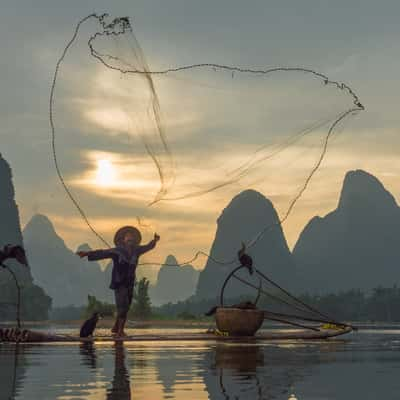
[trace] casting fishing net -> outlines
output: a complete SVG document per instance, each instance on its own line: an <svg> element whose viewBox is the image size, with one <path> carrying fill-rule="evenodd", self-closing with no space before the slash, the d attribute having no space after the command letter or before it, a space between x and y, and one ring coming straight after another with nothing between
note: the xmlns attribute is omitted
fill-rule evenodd
<svg viewBox="0 0 400 400"><path fill-rule="evenodd" d="M182 213L196 210L200 216L206 204L216 217L229 198L248 187L259 190L272 200L280 215L279 224L286 220L320 166L327 151L329 143L347 118L363 109L358 98L348 85L331 80L323 74L308 68L279 66L269 68L253 66L231 66L208 63L159 67L155 63L149 64L133 32L133 26L128 18L113 19L106 15L90 15L79 22L57 65L50 98L50 120L52 129L53 153L58 175L66 191L90 229L108 246L96 215L110 211L111 199L113 203L111 214L122 219L137 216L139 225L145 229L154 230L167 223L160 215L179 206ZM245 239L247 246L253 246L271 227L267 226ZM193 263L201 252L193 244ZM94 205L89 195L94 193L98 197ZM176 236L184 239L185 233L182 229ZM233 263L226 259L217 262ZM102 167L104 173L96 176ZM151 217L152 223L145 223Z"/></svg>

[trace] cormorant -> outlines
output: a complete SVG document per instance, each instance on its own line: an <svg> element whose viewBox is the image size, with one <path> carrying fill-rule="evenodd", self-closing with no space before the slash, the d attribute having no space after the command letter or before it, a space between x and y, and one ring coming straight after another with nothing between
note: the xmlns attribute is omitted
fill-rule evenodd
<svg viewBox="0 0 400 400"><path fill-rule="evenodd" d="M251 274L253 272L252 265L253 265L253 261L251 257L247 254L245 252L246 248L244 243L242 243L242 247L238 252L238 257L241 264L242 265L248 268Z"/></svg>
<svg viewBox="0 0 400 400"><path fill-rule="evenodd" d="M80 337L87 337L92 336L94 331L96 327L96 325L99 319L99 314L100 313L97 312L93 313L92 317L85 321L82 326L80 330Z"/></svg>
<svg viewBox="0 0 400 400"><path fill-rule="evenodd" d="M22 246L16 245L12 245L8 244L1 250L0 251L0 264L2 264L5 260L10 259L16 259L19 263L24 265L27 266L28 264L25 252Z"/></svg>

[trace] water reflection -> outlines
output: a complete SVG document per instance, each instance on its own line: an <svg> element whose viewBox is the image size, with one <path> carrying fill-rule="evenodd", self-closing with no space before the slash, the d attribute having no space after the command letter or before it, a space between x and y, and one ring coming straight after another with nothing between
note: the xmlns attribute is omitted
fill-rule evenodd
<svg viewBox="0 0 400 400"><path fill-rule="evenodd" d="M287 356L293 349L253 345L224 344L204 345L172 346L166 343L160 343L156 346L149 344L135 346L118 343L111 345L97 345L90 343L83 343L78 346L56 345L51 346L9 345L0 347L1 399L13 400L26 399L61 399L70 400L79 398L92 399L122 400L129 399L154 400L163 398L180 399L270 399L281 398L286 400L294 382L293 376L299 379L302 374L294 374L290 370L294 368ZM302 367L304 375L304 362Z"/></svg>
<svg viewBox="0 0 400 400"><path fill-rule="evenodd" d="M183 343L160 342L113 344L98 343L39 345L26 345L0 344L0 400L44 400L51 399L68 400L85 399L89 400L128 399L153 400L163 399L188 400L269 399L288 400L293 392L299 400L314 400L323 398L329 400L353 400L360 398L374 400L379 397L379 393L385 393L385 399L397 399L400 391L400 382L396 377L400 368L400 342L397 335L390 339L386 337L373 340L363 337L358 340L346 342L334 341L315 343L278 343L243 345L238 344L189 342Z"/></svg>
<svg viewBox="0 0 400 400"><path fill-rule="evenodd" d="M125 351L124 344L120 342L116 342L114 348L114 374L111 389L107 390L107 400L126 400L131 399L131 395L130 380L128 371L125 364Z"/></svg>
<svg viewBox="0 0 400 400"><path fill-rule="evenodd" d="M211 400L227 399L283 399L287 400L296 381L299 381L306 372L306 365L302 365L302 373L298 373L297 366L290 362L290 355L287 349L279 349L280 359L278 364L275 355L276 348L256 345L245 346L241 345L222 344L215 347L215 352L208 354L208 365L203 370L203 378Z"/></svg>
<svg viewBox="0 0 400 400"><path fill-rule="evenodd" d="M16 396L18 387L22 385L26 368L21 367L24 365L23 355L20 350L20 345L4 346L0 346L0 393L0 399L2 395L7 399L14 399Z"/></svg>
<svg viewBox="0 0 400 400"><path fill-rule="evenodd" d="M247 396L251 394L247 392L249 388L253 389L252 397L255 399L261 399L263 396L262 386L257 375L257 366L264 366L264 355L260 346L249 346L245 350L243 346L217 345L215 353L215 367L219 376L218 380L220 392L225 399L238 398L239 391L245 391ZM238 383L234 383L232 377L235 375L240 377ZM211 398L217 398L216 393ZM211 371L214 366L210 366ZM211 391L211 387L208 389Z"/></svg>
<svg viewBox="0 0 400 400"><path fill-rule="evenodd" d="M96 353L95 344L91 342L84 342L80 344L80 352L82 360L82 365L85 365L92 369L96 369L97 365L97 357Z"/></svg>

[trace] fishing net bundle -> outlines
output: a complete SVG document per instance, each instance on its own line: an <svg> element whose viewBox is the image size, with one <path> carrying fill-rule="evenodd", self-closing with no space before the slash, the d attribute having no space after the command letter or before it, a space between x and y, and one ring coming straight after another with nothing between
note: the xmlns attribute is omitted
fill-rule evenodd
<svg viewBox="0 0 400 400"><path fill-rule="evenodd" d="M68 194L88 226L104 244L108 244L97 227L96 218L88 215L86 210L105 209L108 195L121 203L128 202L145 227L147 222L142 217L157 213L172 204L199 209L215 200L228 199L241 190L250 187L261 191L274 202L280 216L279 224L287 219L323 161L330 142L343 122L364 108L350 86L332 80L320 72L296 66L267 68L232 66L207 63L159 68L149 64L135 36L129 19L93 14L81 20L58 62L51 91L50 106L53 152L57 172ZM103 188L93 182L93 166L96 159L108 157L118 169L119 178ZM95 206L90 202L84 192L92 189L101 197ZM250 247L271 228L267 226L246 243ZM192 262L203 253L194 248ZM84 171L78 178L72 173L78 169ZM224 264L233 260L216 260Z"/></svg>

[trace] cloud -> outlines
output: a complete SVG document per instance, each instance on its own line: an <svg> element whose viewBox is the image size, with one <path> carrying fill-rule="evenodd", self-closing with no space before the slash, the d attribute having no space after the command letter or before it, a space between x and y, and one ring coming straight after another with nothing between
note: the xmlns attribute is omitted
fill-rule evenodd
<svg viewBox="0 0 400 400"><path fill-rule="evenodd" d="M342 179L347 169L363 168L377 175L394 194L399 193L397 151L399 144L397 99L400 88L396 76L400 63L398 48L399 25L397 19L399 5L391 2L364 1L363 18L359 18L359 4L341 0L329 5L307 1L296 4L285 0L272 7L264 1L255 1L250 8L243 2L187 2L171 0L167 14L162 0L114 1L111 11L105 0L57 3L46 0L38 0L35 4L24 1L4 4L0 18L0 30L4 36L1 64L2 78L0 143L2 153L12 166L21 218L25 223L37 209L54 219L57 229L71 247L89 240L98 245L69 201L57 180L51 155L48 109L49 89L56 62L77 21L95 9L117 15L132 15L136 32L152 69L207 61L263 68L272 65L303 65L333 73L355 88L368 109L354 120L345 122L343 133L334 138L322 167L283 228L292 245L311 216L328 212L335 207ZM147 98L145 86L111 73L82 56L83 40L63 67L57 94L57 148L65 178L95 225L109 240L115 227L128 221L135 223L137 214L162 232L164 247L152 255L161 259L171 251L181 260L195 249L209 249L215 230L215 221L222 209L238 191L252 186L272 199L278 211L282 213L314 161L318 149L312 141L294 147L273 160L262 164L246 179L208 195L188 200L161 203L149 208L147 203L159 187L157 172L145 152L142 141L132 133L154 134L145 107L135 108L134 103ZM217 181L237 165L246 162L259 145L270 144L336 110L335 96L327 98L318 83L304 86L285 75L275 76L260 85L255 81L247 93L238 75L221 77L210 71L205 74L176 74L171 78L155 80L162 104L164 123L177 163L179 191ZM107 189L93 184L97 157L111 157L119 172L116 184ZM127 121L131 110L135 110L136 121Z"/></svg>

